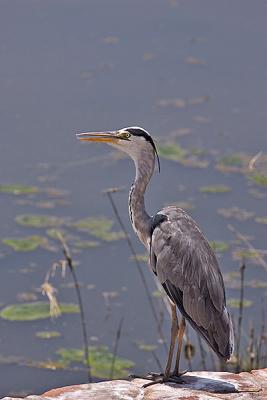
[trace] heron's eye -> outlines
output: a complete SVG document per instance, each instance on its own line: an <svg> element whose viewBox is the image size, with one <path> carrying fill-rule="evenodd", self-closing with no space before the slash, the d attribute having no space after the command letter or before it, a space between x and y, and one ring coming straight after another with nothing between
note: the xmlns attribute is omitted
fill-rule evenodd
<svg viewBox="0 0 267 400"><path fill-rule="evenodd" d="M128 131L122 131L120 132L119 133L119 137L123 139L129 139L131 135Z"/></svg>

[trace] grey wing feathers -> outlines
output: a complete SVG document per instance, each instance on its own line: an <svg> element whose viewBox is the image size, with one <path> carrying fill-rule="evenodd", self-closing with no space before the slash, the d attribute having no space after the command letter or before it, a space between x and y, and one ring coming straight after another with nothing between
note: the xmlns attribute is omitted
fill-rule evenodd
<svg viewBox="0 0 267 400"><path fill-rule="evenodd" d="M225 293L223 279L215 256L207 241L192 218L179 208L172 206L163 209L158 213L166 218L157 218L160 222L151 233L150 256L150 264L153 271L157 276L171 300L177 305L181 312L220 357L229 359L233 350L233 329L231 319L225 305Z"/></svg>

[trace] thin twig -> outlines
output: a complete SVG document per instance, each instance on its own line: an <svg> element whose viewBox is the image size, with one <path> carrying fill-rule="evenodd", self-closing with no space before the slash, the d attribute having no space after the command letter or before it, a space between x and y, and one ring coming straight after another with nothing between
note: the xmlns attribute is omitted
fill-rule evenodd
<svg viewBox="0 0 267 400"><path fill-rule="evenodd" d="M114 344L113 355L110 372L110 376L109 377L111 381L113 379L115 363L116 358L118 349L119 342L121 335L122 327L124 319L124 317L122 317L119 324L118 329L116 333L115 343Z"/></svg>
<svg viewBox="0 0 267 400"><path fill-rule="evenodd" d="M248 366L249 371L251 371L253 369L255 360L254 341L254 328L252 320L250 323L249 334L249 341L247 350L249 359Z"/></svg>
<svg viewBox="0 0 267 400"><path fill-rule="evenodd" d="M237 338L236 349L236 360L237 358L236 370L237 374L241 369L240 350L241 335L242 329L243 310L244 290L244 283L245 267L245 263L243 262L240 268L240 279L241 283L240 290L239 312L238 321Z"/></svg>
<svg viewBox="0 0 267 400"><path fill-rule="evenodd" d="M152 298L146 279L141 266L138 260L137 255L130 238L125 227L121 218L118 212L118 210L114 201L112 194L113 193L118 191L119 190L115 188L113 189L109 189L104 192L107 196L112 206L115 215L121 227L121 228L125 235L127 242L136 264L139 273L143 284L144 286L148 301L151 308L152 313L156 323L158 332L161 339L166 350L167 351L168 350L161 326L161 322L159 320Z"/></svg>
<svg viewBox="0 0 267 400"><path fill-rule="evenodd" d="M87 367L88 381L90 383L92 382L91 369L89 355L89 345L87 332L86 325L85 316L80 289L76 273L73 263L71 255L70 250L64 238L60 233L61 232L57 232L57 234L58 238L62 245L63 249L63 253L66 259L69 268L73 278L74 283L80 311L81 323L83 337L84 345L84 350L85 362Z"/></svg>
<svg viewBox="0 0 267 400"><path fill-rule="evenodd" d="M260 363L262 347L262 343L264 342L265 326L265 314L264 310L263 299L262 300L262 319L261 328L258 340L256 346L256 363L255 367L256 369L260 368Z"/></svg>

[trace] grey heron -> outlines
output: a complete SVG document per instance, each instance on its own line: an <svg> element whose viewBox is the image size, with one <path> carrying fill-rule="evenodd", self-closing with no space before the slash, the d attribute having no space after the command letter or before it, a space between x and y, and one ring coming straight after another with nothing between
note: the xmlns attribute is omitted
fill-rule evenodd
<svg viewBox="0 0 267 400"><path fill-rule="evenodd" d="M81 133L76 136L82 141L103 142L127 153L134 161L136 172L135 179L129 193L129 214L132 225L135 232L148 251L150 267L164 289L170 301L172 319L171 328L171 339L166 367L163 376L150 375L150 378L156 382L177 381L182 374L179 369L180 356L186 319L221 359L228 360L233 352L234 339L232 321L226 306L225 289L222 275L215 255L209 244L196 223L184 210L175 206L168 206L161 209L152 217L146 212L144 197L145 191L154 171L155 162L156 158L159 166L159 160L155 144L150 134L140 127L129 127L114 131ZM177 356L174 370L172 373L172 362L176 341L178 341ZM176 309L177 307L183 316L179 325L177 318Z"/></svg>

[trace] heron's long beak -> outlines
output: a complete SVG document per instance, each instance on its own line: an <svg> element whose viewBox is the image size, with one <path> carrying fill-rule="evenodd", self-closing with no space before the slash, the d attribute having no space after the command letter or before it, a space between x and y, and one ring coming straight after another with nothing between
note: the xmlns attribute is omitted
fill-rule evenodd
<svg viewBox="0 0 267 400"><path fill-rule="evenodd" d="M119 138L118 139L117 132L115 131L107 131L103 132L94 132L80 133L76 134L76 136L79 140L86 141L103 142L112 143L117 142Z"/></svg>

